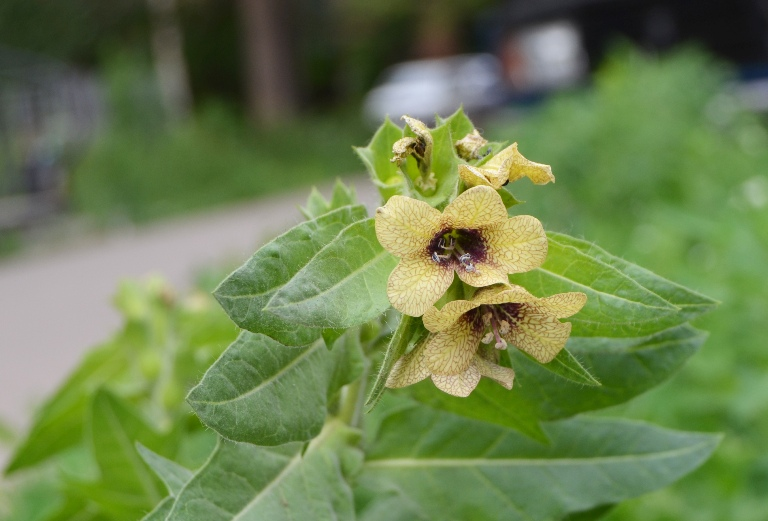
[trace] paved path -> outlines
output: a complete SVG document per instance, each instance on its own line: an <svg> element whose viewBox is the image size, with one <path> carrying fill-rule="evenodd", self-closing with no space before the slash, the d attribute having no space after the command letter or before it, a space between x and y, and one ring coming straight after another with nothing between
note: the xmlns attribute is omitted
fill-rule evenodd
<svg viewBox="0 0 768 521"><path fill-rule="evenodd" d="M303 219L296 208L306 200L308 189L296 193L162 223L143 228L118 231L105 237L88 239L76 246L58 248L46 253L28 253L0 262L0 418L15 429L26 429L33 407L57 387L89 348L106 339L120 327L120 317L110 304L119 280L160 274L179 290L187 289L196 270L232 258L246 259L258 245ZM345 180L357 186L359 199L371 208L377 204L377 193L362 177ZM0 447L0 466L7 456ZM330 185L320 190L327 196L331 190Z"/></svg>

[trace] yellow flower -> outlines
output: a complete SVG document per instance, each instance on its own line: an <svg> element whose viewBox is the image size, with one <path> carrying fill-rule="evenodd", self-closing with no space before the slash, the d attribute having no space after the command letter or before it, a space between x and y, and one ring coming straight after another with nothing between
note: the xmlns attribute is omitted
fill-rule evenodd
<svg viewBox="0 0 768 521"><path fill-rule="evenodd" d="M479 287L508 282L507 274L527 271L539 267L546 257L547 240L541 223L534 217L525 215L509 218L505 207L498 193L490 187L478 186L464 192L448 205L442 213L423 201L397 195L390 198L386 205L377 209L374 223L377 237L382 246L401 260L388 279L387 294L394 308L407 315L420 316L442 296L453 281L454 270L461 280L472 286Z"/></svg>
<svg viewBox="0 0 768 521"><path fill-rule="evenodd" d="M426 341L396 363L387 382L388 387L400 387L414 383L430 375L437 388L456 396L468 396L476 386L481 376L488 376L511 390L514 374L512 370L494 364L493 356L496 349L506 349L507 341L542 363L551 362L564 346L570 334L571 324L558 321L578 312L586 302L586 295L579 292L557 294L546 298L537 298L520 286L501 285L479 290L470 300L449 301L440 311L433 307L425 313L423 320L425 327L433 333ZM495 350L480 346L481 342L494 344Z"/></svg>
<svg viewBox="0 0 768 521"><path fill-rule="evenodd" d="M489 186L497 190L509 182L513 182L523 177L528 177L536 184L545 184L556 180L549 165L532 162L521 155L517 147L517 142L501 151L480 167L463 164L459 165L459 175L467 186Z"/></svg>

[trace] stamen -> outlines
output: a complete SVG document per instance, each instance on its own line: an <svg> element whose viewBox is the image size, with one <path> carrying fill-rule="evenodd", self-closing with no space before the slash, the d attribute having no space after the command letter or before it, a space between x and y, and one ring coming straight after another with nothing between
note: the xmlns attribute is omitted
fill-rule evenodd
<svg viewBox="0 0 768 521"><path fill-rule="evenodd" d="M506 349L507 345L506 341L500 337L496 319L491 321L493 330L493 334L496 340L495 347L497 349Z"/></svg>
<svg viewBox="0 0 768 521"><path fill-rule="evenodd" d="M493 332L488 332L481 340L481 342L485 344L489 344L494 340L494 336Z"/></svg>
<svg viewBox="0 0 768 521"><path fill-rule="evenodd" d="M499 333L502 335L506 335L510 332L511 327L508 321L504 320L500 321Z"/></svg>

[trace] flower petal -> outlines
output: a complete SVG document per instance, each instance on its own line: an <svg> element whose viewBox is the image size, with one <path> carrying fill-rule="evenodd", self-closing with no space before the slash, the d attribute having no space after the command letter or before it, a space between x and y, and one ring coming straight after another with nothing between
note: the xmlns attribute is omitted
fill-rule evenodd
<svg viewBox="0 0 768 521"><path fill-rule="evenodd" d="M477 351L482 333L482 329L474 328L468 319L464 314L454 325L434 335L427 343L425 351L425 362L431 374L446 375L456 375L466 371L472 361L474 356Z"/></svg>
<svg viewBox="0 0 768 521"><path fill-rule="evenodd" d="M414 348L411 352L403 356L394 363L386 382L386 387L391 388L400 388L414 384L426 378L430 375L425 363L424 351L425 343L422 343Z"/></svg>
<svg viewBox="0 0 768 521"><path fill-rule="evenodd" d="M432 375L432 380L437 388L449 394L459 397L467 397L476 387L481 379L481 375L476 365L473 363L468 367L466 371L456 375Z"/></svg>
<svg viewBox="0 0 768 521"><path fill-rule="evenodd" d="M460 265L456 266L456 271L460 279L467 284L476 287L482 287L495 284L502 284L508 281L508 274L506 267L493 262L475 262L473 271L468 271L464 266Z"/></svg>
<svg viewBox="0 0 768 521"><path fill-rule="evenodd" d="M516 273L528 271L541 265L546 258L548 245L546 236L540 221L534 217L526 215L521 215L506 220L499 225L487 228L481 231L486 242L486 253L489 264L495 264L501 266L505 273Z"/></svg>
<svg viewBox="0 0 768 521"><path fill-rule="evenodd" d="M507 210L499 194L489 186L476 186L462 193L446 207L443 213L443 224L447 227L458 229L476 229L497 224L508 219Z"/></svg>
<svg viewBox="0 0 768 521"><path fill-rule="evenodd" d="M480 302L476 303L474 301L460 300L450 301L439 310L434 307L427 310L423 316L423 322L425 327L432 332L438 332L443 331L456 323L463 314L479 306Z"/></svg>
<svg viewBox="0 0 768 521"><path fill-rule="evenodd" d="M518 303L535 302L540 300L526 290L522 286L507 284L479 289L471 299L478 304L485 304L489 305L509 303Z"/></svg>
<svg viewBox="0 0 768 521"><path fill-rule="evenodd" d="M536 302L535 307L558 318L567 318L577 313L586 303L587 297L584 293L578 292L569 292L557 294L541 299Z"/></svg>
<svg viewBox="0 0 768 521"><path fill-rule="evenodd" d="M375 231L380 244L389 252L399 257L410 255L427 248L434 235L440 231L441 213L425 202L402 196L396 195L391 197L385 205L377 209L375 217Z"/></svg>
<svg viewBox="0 0 768 521"><path fill-rule="evenodd" d="M490 170L498 170L507 160L511 159L517 150L517 143L513 143L513 144L505 148L497 153L492 157L484 164L482 168Z"/></svg>
<svg viewBox="0 0 768 521"><path fill-rule="evenodd" d="M504 338L521 350L532 356L541 363L549 363L565 345L571 330L571 323L560 323L554 316L536 312L535 308L527 306L525 311Z"/></svg>
<svg viewBox="0 0 768 521"><path fill-rule="evenodd" d="M509 181L513 182L523 177L529 177L533 183L541 185L556 181L550 165L542 164L531 161L522 156L517 149L516 143L509 147L513 149L510 157L502 163L500 170L508 172Z"/></svg>
<svg viewBox="0 0 768 521"><path fill-rule="evenodd" d="M500 366L479 356L475 356L475 363L481 375L492 379L510 391L512 389L515 375L514 371L510 368Z"/></svg>
<svg viewBox="0 0 768 521"><path fill-rule="evenodd" d="M500 174L498 170L491 170L484 168L480 168L469 165L460 164L458 168L459 175L466 185L470 187L477 186L489 186L497 190L501 189L506 181L506 177Z"/></svg>
<svg viewBox="0 0 768 521"><path fill-rule="evenodd" d="M393 307L404 314L412 316L421 316L444 294L452 282L454 270L451 266L437 263L424 256L402 258L388 278L387 295Z"/></svg>

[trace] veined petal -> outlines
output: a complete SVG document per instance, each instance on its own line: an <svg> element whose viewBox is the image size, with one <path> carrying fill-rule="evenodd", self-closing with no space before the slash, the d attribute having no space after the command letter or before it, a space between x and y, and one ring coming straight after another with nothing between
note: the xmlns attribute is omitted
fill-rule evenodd
<svg viewBox="0 0 768 521"><path fill-rule="evenodd" d="M481 373L473 362L464 372L456 375L432 375L432 380L436 387L446 393L459 397L467 397L476 388L481 378Z"/></svg>
<svg viewBox="0 0 768 521"><path fill-rule="evenodd" d="M526 306L526 310L504 338L518 348L532 356L541 363L549 363L565 345L571 330L571 324L558 321L554 316L536 312L535 308Z"/></svg>
<svg viewBox="0 0 768 521"><path fill-rule="evenodd" d="M469 271L461 266L457 266L456 271L460 279L464 282L475 287L482 287L495 284L502 284L508 281L508 272L506 266L491 262L476 262L474 271Z"/></svg>
<svg viewBox="0 0 768 521"><path fill-rule="evenodd" d="M424 313L423 318L424 325L430 332L440 332L454 325L463 314L481 305L473 301L461 300L457 300L446 303L440 310L434 307L430 308Z"/></svg>
<svg viewBox="0 0 768 521"><path fill-rule="evenodd" d="M425 362L430 373L441 375L455 375L465 372L470 365L477 350L483 331L473 328L466 317L462 317L454 325L434 335L427 343L425 351Z"/></svg>
<svg viewBox="0 0 768 521"><path fill-rule="evenodd" d="M378 240L384 248L395 256L402 257L413 254L421 250L426 249L436 233L440 231L441 213L425 202L403 196L393 195L384 206L377 209L375 217L375 229Z"/></svg>
<svg viewBox="0 0 768 521"><path fill-rule="evenodd" d="M501 188L507 180L505 176L501 175L498 170L492 170L484 168L475 167L470 165L460 164L458 168L459 175L466 185L470 187L477 186L489 186L497 190Z"/></svg>
<svg viewBox="0 0 768 521"><path fill-rule="evenodd" d="M558 318L566 318L572 316L582 309L586 302L587 297L584 293L578 292L570 292L552 295L552 296L540 299L536 302L535 307L541 310Z"/></svg>
<svg viewBox="0 0 768 521"><path fill-rule="evenodd" d="M531 270L541 265L546 258L548 245L546 236L540 221L533 216L521 215L506 220L501 224L481 230L486 243L486 254L490 263L499 265L509 273L517 273Z"/></svg>
<svg viewBox="0 0 768 521"><path fill-rule="evenodd" d="M531 294L520 285L503 284L481 289L476 292L472 300L478 304L494 305L508 303L518 303L535 302L540 299Z"/></svg>
<svg viewBox="0 0 768 521"><path fill-rule="evenodd" d="M513 386L515 372L510 368L504 367L487 360L477 354L475 360L475 364L481 375L492 379L510 391Z"/></svg>
<svg viewBox="0 0 768 521"><path fill-rule="evenodd" d="M512 150L510 156L501 164L500 169L508 175L509 182L513 182L523 177L529 177L533 183L541 185L556 181L550 165L537 163L529 160L520 154L515 143L510 147Z"/></svg>
<svg viewBox="0 0 768 521"><path fill-rule="evenodd" d="M437 263L424 256L402 258L388 278L387 293L390 302L395 309L407 315L414 316L421 316L445 293L453 280L453 267Z"/></svg>
<svg viewBox="0 0 768 521"><path fill-rule="evenodd" d="M499 170L502 164L512 157L517 150L517 143L513 143L513 144L507 147L500 151L496 154L483 165L483 169L494 170Z"/></svg>
<svg viewBox="0 0 768 521"><path fill-rule="evenodd" d="M426 378L430 375L425 363L424 350L425 342L417 346L409 353L403 356L395 362L389 375L386 382L386 387L391 388L400 388L414 384Z"/></svg>
<svg viewBox="0 0 768 521"><path fill-rule="evenodd" d="M445 226L456 229L476 229L497 224L507 219L507 210L499 194L489 186L477 186L467 190L461 194L444 209L442 222Z"/></svg>

